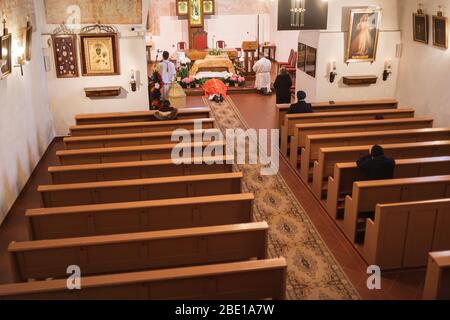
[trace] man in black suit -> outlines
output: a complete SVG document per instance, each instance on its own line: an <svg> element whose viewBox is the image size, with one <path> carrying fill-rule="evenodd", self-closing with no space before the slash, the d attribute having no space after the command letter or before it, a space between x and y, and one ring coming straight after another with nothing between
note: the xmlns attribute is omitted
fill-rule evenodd
<svg viewBox="0 0 450 320"><path fill-rule="evenodd" d="M385 157L383 147L376 145L372 147L369 155L363 157L357 161L357 165L363 174L366 180L376 180L393 179L395 166L396 164L394 159Z"/></svg>
<svg viewBox="0 0 450 320"><path fill-rule="evenodd" d="M313 112L312 107L310 103L306 103L305 98L306 100L306 93L303 91L298 91L297 94L297 99L298 99L297 103L291 105L287 113L288 114L296 114L307 113L311 113Z"/></svg>

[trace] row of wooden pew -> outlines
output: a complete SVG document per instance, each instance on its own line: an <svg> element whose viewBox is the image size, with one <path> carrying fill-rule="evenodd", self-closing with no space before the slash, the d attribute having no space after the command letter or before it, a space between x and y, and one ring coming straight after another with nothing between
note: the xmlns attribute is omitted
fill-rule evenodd
<svg viewBox="0 0 450 320"><path fill-rule="evenodd" d="M429 117L416 117L413 109L399 108L396 100L377 100L371 101L336 102L313 104L314 114L286 114L289 105L276 105L281 135L281 153L288 158L292 166L298 171L301 178L323 204L329 214L370 265L379 265L383 270L423 267L427 264L429 252L450 250L450 132L450 128L433 128L433 119ZM361 173L356 166L356 160L368 153L371 147L376 144L382 145L387 156L395 158L397 163L394 180L364 181Z"/></svg>
<svg viewBox="0 0 450 320"><path fill-rule="evenodd" d="M265 222L255 222L253 218L254 195L242 192L242 172L233 172L232 159L225 155L224 141L204 142L187 145L192 154L185 155L186 163L177 166L172 162L171 153L175 144L171 140L172 129L186 129L192 137L205 133L196 129L197 120L204 124L203 129L217 130L209 109L203 108L181 110L178 120L161 122L155 120L152 112L140 112L84 115L76 116L76 126L71 127L71 136L64 139L65 150L56 151L60 165L48 168L53 184L39 186L37 190L42 198L42 207L27 210L25 215L29 223L30 241L12 242L8 248L17 283L0 285L0 299L285 299L287 266L284 258L269 259L267 254L269 225ZM67 285L67 269L71 265L81 269L82 290L68 290ZM205 158L194 158L195 150L203 150L208 147L218 151Z"/></svg>

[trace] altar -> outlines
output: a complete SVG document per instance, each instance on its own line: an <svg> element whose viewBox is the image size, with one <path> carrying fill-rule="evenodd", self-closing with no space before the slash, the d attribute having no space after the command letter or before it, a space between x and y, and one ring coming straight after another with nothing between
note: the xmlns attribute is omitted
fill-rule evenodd
<svg viewBox="0 0 450 320"><path fill-rule="evenodd" d="M199 78L197 79L210 78L225 78L229 74L235 74L236 72L235 68L227 53L222 54L218 55L207 54L204 59L196 60L189 72L189 76Z"/></svg>
<svg viewBox="0 0 450 320"><path fill-rule="evenodd" d="M186 56L187 57L192 61L194 62L198 60L204 60L211 50L212 49L197 50L199 49L189 49L185 50L181 50L180 52L184 52ZM232 48L227 48L225 49L219 49L222 51L226 54L228 55L229 59L233 61L239 57L239 53L236 49Z"/></svg>

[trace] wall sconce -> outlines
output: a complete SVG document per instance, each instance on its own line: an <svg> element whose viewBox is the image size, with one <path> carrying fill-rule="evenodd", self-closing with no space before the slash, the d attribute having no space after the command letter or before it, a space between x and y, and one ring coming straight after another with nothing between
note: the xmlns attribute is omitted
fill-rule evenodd
<svg viewBox="0 0 450 320"><path fill-rule="evenodd" d="M329 77L331 78L329 79L330 83L334 83L335 79L337 75L337 72L336 61L332 61L334 62L331 62L331 71Z"/></svg>
<svg viewBox="0 0 450 320"><path fill-rule="evenodd" d="M390 58L385 64L385 69L383 73L383 81L387 81L389 77L392 73L392 61Z"/></svg>
<svg viewBox="0 0 450 320"><path fill-rule="evenodd" d="M136 92L137 88L137 83L135 77L135 73L133 69L131 71L131 79L130 83L132 92Z"/></svg>

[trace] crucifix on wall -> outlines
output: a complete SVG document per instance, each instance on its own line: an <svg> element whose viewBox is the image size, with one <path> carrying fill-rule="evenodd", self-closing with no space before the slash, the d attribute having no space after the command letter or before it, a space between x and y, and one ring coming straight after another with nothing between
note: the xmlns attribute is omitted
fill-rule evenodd
<svg viewBox="0 0 450 320"><path fill-rule="evenodd" d="M182 17L187 17L189 25L189 47L192 48L194 47L194 34L199 33L204 33L204 17L216 14L215 13L215 0L176 0L176 6L177 16Z"/></svg>

